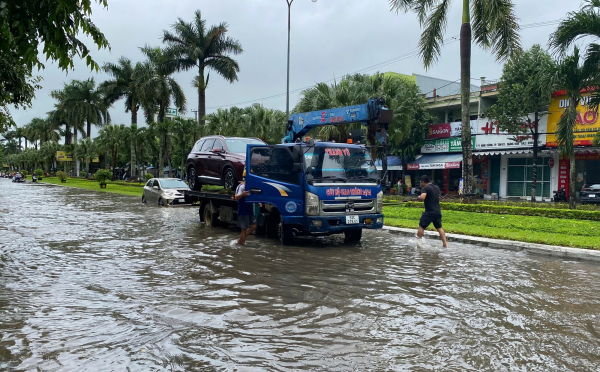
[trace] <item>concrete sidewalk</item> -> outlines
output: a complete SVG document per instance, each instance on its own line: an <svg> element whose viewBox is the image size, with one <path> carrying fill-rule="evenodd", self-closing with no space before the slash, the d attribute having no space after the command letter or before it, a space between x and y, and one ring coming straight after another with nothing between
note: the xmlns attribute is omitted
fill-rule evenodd
<svg viewBox="0 0 600 372"><path fill-rule="evenodd" d="M447 233L446 235L449 242L457 242L470 244L497 249L507 249L515 251L525 251L529 253L536 254L548 255L565 258L574 259L588 260L600 262L600 251L598 250L575 248L556 246L515 241L494 239ZM383 229L393 233L416 237L417 230L413 229L384 226ZM429 238L439 239L439 233L432 231L425 231L425 236Z"/></svg>

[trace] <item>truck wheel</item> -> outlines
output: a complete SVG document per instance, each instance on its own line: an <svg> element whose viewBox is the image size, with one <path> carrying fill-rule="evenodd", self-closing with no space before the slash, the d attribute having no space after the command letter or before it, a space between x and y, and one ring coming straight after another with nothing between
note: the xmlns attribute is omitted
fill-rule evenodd
<svg viewBox="0 0 600 372"><path fill-rule="evenodd" d="M223 176L222 182L225 189L229 189L234 190L236 189L237 183L236 176L234 170L231 168L227 168L224 173Z"/></svg>
<svg viewBox="0 0 600 372"><path fill-rule="evenodd" d="M290 226L286 226L283 221L283 217L280 215L279 231L279 235L280 243L283 245L288 245L292 243L293 239L293 234L292 230Z"/></svg>
<svg viewBox="0 0 600 372"><path fill-rule="evenodd" d="M198 180L198 179L195 167L191 167L188 172L188 184L190 188L191 189L195 191L200 191L202 186Z"/></svg>
<svg viewBox="0 0 600 372"><path fill-rule="evenodd" d="M203 216L206 226L212 228L217 226L218 224L218 214L214 213L212 213L212 209L210 203L209 203L205 205L204 210Z"/></svg>
<svg viewBox="0 0 600 372"><path fill-rule="evenodd" d="M362 229L351 229L349 230L345 230L344 233L346 241L352 242L356 242L361 240L362 236Z"/></svg>

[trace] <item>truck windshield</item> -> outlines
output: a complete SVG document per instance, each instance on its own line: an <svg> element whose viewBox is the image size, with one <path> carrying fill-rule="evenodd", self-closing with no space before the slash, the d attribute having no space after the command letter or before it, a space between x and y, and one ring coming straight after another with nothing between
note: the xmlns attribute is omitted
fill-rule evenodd
<svg viewBox="0 0 600 372"><path fill-rule="evenodd" d="M370 183L378 181L377 170L366 149L357 147L320 147L313 147L304 154L304 163L308 181L319 182L361 182Z"/></svg>

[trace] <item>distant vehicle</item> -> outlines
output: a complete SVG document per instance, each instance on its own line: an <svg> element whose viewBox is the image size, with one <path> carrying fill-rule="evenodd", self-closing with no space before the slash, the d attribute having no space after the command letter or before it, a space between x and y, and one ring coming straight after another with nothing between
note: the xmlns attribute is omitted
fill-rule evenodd
<svg viewBox="0 0 600 372"><path fill-rule="evenodd" d="M202 138L196 142L188 156L187 163L187 171L189 187L193 190L200 190L203 184L219 185L229 189L235 189L242 178L243 171L246 160L246 149L248 144L257 144L264 145L265 143L259 139L253 138L225 137L221 136L210 136Z"/></svg>
<svg viewBox="0 0 600 372"><path fill-rule="evenodd" d="M600 183L595 183L593 184L585 184L581 190L580 195L580 199L583 204L592 203L600 203Z"/></svg>
<svg viewBox="0 0 600 372"><path fill-rule="evenodd" d="M142 203L147 203L156 204L161 206L185 204L186 203L184 195L184 191L189 189L188 185L182 180L174 178L151 178L146 184L143 189Z"/></svg>

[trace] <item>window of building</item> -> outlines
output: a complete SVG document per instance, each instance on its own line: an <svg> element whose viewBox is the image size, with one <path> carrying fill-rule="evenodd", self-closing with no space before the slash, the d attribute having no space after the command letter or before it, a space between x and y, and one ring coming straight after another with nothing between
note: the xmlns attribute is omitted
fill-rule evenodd
<svg viewBox="0 0 600 372"><path fill-rule="evenodd" d="M531 196L531 192L533 176L533 158L508 158L508 175L507 196L519 197L524 196ZM536 196L550 197L550 180L551 170L548 164L549 157L539 157L537 167L537 191Z"/></svg>

